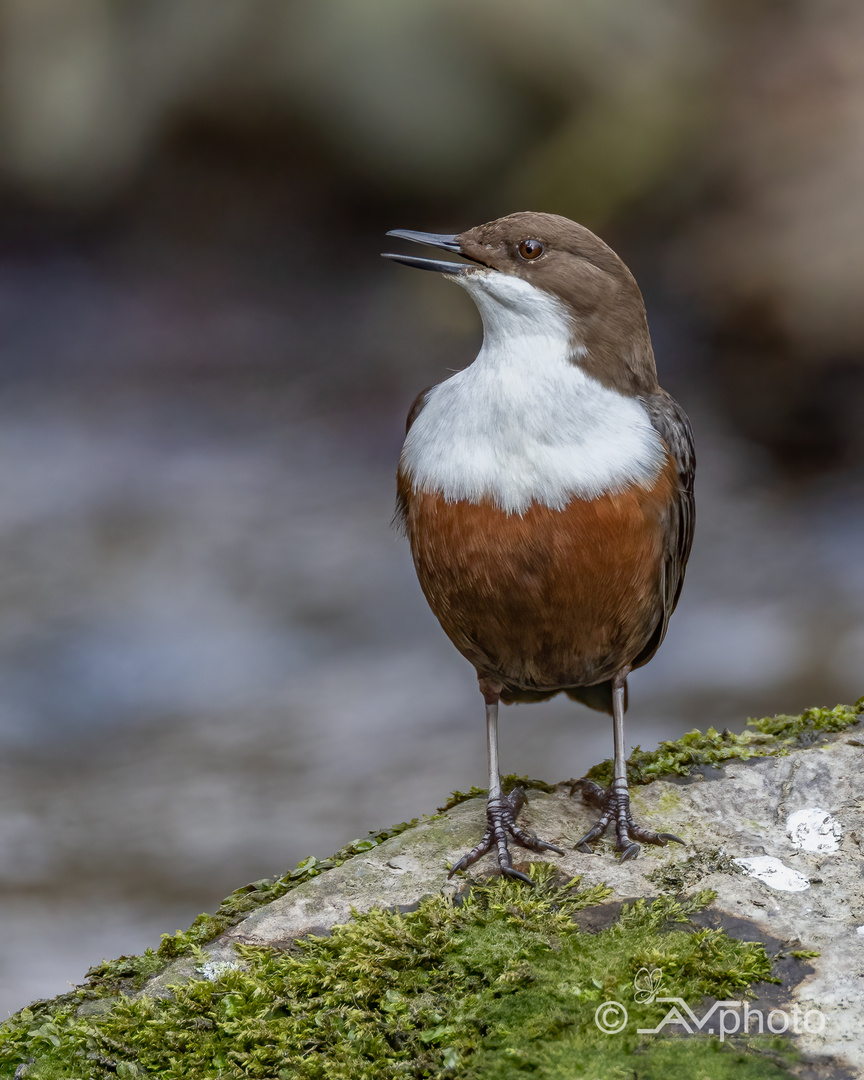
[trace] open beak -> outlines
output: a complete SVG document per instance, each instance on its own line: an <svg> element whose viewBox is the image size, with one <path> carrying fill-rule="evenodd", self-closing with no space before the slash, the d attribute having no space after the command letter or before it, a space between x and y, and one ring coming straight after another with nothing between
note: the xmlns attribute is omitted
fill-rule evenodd
<svg viewBox="0 0 864 1080"><path fill-rule="evenodd" d="M382 253L383 257L417 268L452 274L464 274L472 269L471 265L400 254ZM386 235L408 240L453 252L463 256L457 236L419 232L410 230L390 230Z"/></svg>

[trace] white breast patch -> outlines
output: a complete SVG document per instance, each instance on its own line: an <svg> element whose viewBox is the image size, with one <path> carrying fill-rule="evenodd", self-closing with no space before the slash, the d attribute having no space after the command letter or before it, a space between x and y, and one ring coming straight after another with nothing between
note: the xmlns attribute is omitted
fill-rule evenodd
<svg viewBox="0 0 864 1080"><path fill-rule="evenodd" d="M554 297L520 279L496 271L479 270L450 278L471 291L484 322L484 344L471 366L433 388L407 436L400 461L415 491L438 493L448 500L478 503L488 499L507 513L524 513L533 501L559 511L574 497L589 499L624 490L635 482L650 488L666 460L666 451L641 402L603 386L570 359L579 356L563 304Z"/></svg>

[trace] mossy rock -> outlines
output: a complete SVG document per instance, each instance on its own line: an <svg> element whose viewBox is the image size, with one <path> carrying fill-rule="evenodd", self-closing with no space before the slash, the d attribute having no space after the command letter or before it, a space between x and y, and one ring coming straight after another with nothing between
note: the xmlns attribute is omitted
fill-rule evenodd
<svg viewBox="0 0 864 1080"><path fill-rule="evenodd" d="M848 729L858 721L864 701L854 706L752 722L749 734L693 736L634 759L634 810L638 820L682 834L689 848L648 849L638 860L622 864L606 841L593 856L572 849L592 816L565 785L533 781L522 824L567 850L543 863L516 862L536 883L533 890L515 881L463 877L448 886L443 869L476 840L483 819L482 791L454 798L446 812L358 840L325 862L310 858L281 878L250 883L184 932L165 936L160 948L91 968L89 986L23 1010L0 1028L0 1077L62 1078L111 1076L360 1078L421 1077L708 1077L851 1076L864 1066L864 995L852 957L864 911L857 837L864 836L858 793L863 746ZM823 1028L791 1034L717 1032L670 1022L651 1035L671 1009L666 997L701 1023L715 1001L740 1002L777 1016L819 1014ZM843 828L839 851L795 849L785 830L787 812L817 806L834 815ZM737 860L770 855L798 873L800 892L784 892L743 871ZM719 779L707 779L697 770L726 763ZM627 1015L620 1032L603 1031L622 1011Z"/></svg>

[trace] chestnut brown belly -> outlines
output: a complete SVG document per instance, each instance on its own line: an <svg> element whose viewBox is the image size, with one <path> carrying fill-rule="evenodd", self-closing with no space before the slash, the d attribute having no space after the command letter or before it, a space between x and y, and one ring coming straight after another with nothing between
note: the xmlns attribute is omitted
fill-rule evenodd
<svg viewBox="0 0 864 1080"><path fill-rule="evenodd" d="M673 493L674 473L668 467L650 490L638 486L593 500L574 499L560 512L534 503L523 515L507 514L488 503L448 502L437 494L407 493L406 525L417 573L426 599L450 639L483 676L492 676L512 690L541 691L592 685L612 677L641 652L662 616L662 569L666 518Z"/></svg>

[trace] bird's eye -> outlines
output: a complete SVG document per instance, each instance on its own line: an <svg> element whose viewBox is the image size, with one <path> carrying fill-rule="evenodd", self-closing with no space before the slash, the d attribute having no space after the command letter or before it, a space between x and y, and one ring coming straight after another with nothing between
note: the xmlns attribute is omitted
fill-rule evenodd
<svg viewBox="0 0 864 1080"><path fill-rule="evenodd" d="M543 254L545 249L543 244L539 241L532 238L528 238L519 242L517 250L520 256L526 260L533 260L538 258Z"/></svg>

